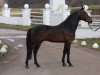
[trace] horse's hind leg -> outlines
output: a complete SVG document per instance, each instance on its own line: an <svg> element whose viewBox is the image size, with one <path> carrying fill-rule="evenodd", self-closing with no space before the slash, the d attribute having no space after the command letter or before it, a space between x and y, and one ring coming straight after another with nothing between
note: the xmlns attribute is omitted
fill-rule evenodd
<svg viewBox="0 0 100 75"><path fill-rule="evenodd" d="M27 65L25 66L28 70L29 68L29 64L28 64L30 59L32 58L32 54L33 46L32 45L28 47L27 48L27 54L25 64Z"/></svg>
<svg viewBox="0 0 100 75"><path fill-rule="evenodd" d="M41 67L40 66L37 61L37 53L39 48L41 44L42 43L38 43L35 47L33 53L34 51L34 63L37 67Z"/></svg>
<svg viewBox="0 0 100 75"><path fill-rule="evenodd" d="M25 62L26 66L25 66L28 70L29 68L29 60L32 58L29 58L30 54L31 53L27 52L26 61Z"/></svg>

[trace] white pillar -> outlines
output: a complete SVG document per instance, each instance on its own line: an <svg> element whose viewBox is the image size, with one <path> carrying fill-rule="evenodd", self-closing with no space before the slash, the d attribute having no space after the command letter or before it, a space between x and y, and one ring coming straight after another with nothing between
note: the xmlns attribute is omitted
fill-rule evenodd
<svg viewBox="0 0 100 75"><path fill-rule="evenodd" d="M50 4L52 13L55 13L62 14L63 9L65 4L65 0L50 0Z"/></svg>
<svg viewBox="0 0 100 75"><path fill-rule="evenodd" d="M25 4L24 7L24 9L22 9L22 17L26 18L30 18L31 16L31 9L29 9L29 5L27 4Z"/></svg>
<svg viewBox="0 0 100 75"><path fill-rule="evenodd" d="M89 16L91 16L91 12L93 11L87 10L89 11L85 11L87 12Z"/></svg>
<svg viewBox="0 0 100 75"><path fill-rule="evenodd" d="M12 8L8 8L8 4L4 4L4 7L2 9L2 16L6 17L10 17L10 9Z"/></svg>
<svg viewBox="0 0 100 75"><path fill-rule="evenodd" d="M30 20L31 14L31 9L29 9L29 5L27 4L25 4L24 7L24 9L22 9L22 13L23 21L23 25L25 25L30 26L31 24L31 18Z"/></svg>
<svg viewBox="0 0 100 75"><path fill-rule="evenodd" d="M46 25L50 25L50 5L49 4L45 4L45 9L43 11L43 24Z"/></svg>

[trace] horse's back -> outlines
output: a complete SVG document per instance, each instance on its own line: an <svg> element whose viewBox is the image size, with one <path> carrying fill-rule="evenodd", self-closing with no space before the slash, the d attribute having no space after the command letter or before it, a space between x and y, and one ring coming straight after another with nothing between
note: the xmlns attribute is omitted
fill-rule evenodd
<svg viewBox="0 0 100 75"><path fill-rule="evenodd" d="M34 33L44 33L45 31L45 33L49 30L54 29L58 26L51 26L43 25L40 25L36 26L32 28L31 27L31 32Z"/></svg>
<svg viewBox="0 0 100 75"><path fill-rule="evenodd" d="M47 32L47 26L45 25L38 25L40 26L36 26L28 30L31 30L31 38L33 39L30 39L34 41L32 42L40 41L44 39Z"/></svg>
<svg viewBox="0 0 100 75"><path fill-rule="evenodd" d="M39 41L43 40L41 41L45 40L46 41L57 42L64 42L66 40L73 40L74 38L74 36L72 32L71 32L67 29L63 27L55 26L54 26L41 25L37 26L31 29L31 37L34 42Z"/></svg>

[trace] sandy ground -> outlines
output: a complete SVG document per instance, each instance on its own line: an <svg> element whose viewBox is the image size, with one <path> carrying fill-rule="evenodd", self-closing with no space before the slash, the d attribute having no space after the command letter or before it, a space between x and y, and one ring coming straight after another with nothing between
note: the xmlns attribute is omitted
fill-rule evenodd
<svg viewBox="0 0 100 75"><path fill-rule="evenodd" d="M25 64L26 53L25 38L21 37L20 38L16 38L14 37L15 38L1 38L3 41L7 43L14 53L15 54L11 55L8 61L8 64L5 65L7 65L6 68L2 69L2 71L0 71L0 75L99 75L100 73L100 52L96 51L92 49L88 49L84 47L81 47L76 45L72 45L71 50L71 61L74 66L75 67L67 67L69 66L63 67L61 61L63 49L63 43L55 43L47 42L43 42L40 48L37 57L38 55L38 61L41 66L41 68L37 68L34 64L33 59L30 61L29 66L30 64L30 69L26 69L25 66L24 68ZM18 34L17 35L17 36L15 35L15 32L14 35L12 34L8 35L7 33L7 36L12 36L16 36L16 37L18 36ZM22 33L23 35L23 32L21 32L20 31L20 36L21 34ZM8 39L12 39L14 41L12 41ZM6 37L6 35L2 35L4 36ZM17 30L17 34L18 32Z"/></svg>

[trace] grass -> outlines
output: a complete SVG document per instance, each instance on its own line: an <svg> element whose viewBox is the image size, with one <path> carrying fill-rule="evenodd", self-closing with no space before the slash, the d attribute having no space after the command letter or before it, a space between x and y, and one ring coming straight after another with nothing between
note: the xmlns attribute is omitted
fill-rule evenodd
<svg viewBox="0 0 100 75"><path fill-rule="evenodd" d="M22 9L20 8L11 8L11 12L10 15L14 17L19 17L20 16L21 18L22 14ZM35 9L30 8L32 13L33 12L35 11L35 12L39 11L37 12L43 12L43 9L41 8L33 8ZM0 10L0 15L1 17L2 13L1 11L3 10Z"/></svg>
<svg viewBox="0 0 100 75"><path fill-rule="evenodd" d="M94 49L100 51L100 38L96 39L92 38L90 39L84 39L85 42L86 40L87 46L88 48L92 48L93 43L98 43L99 47L98 49ZM80 44L82 43L80 42L84 40L82 38L80 41L79 39L79 44Z"/></svg>
<svg viewBox="0 0 100 75"><path fill-rule="evenodd" d="M10 54L10 50L11 49L7 48L7 52L5 53L0 53L0 61L4 60L6 58L8 58L6 57ZM1 44L0 45L0 50L4 44L5 46L5 43Z"/></svg>
<svg viewBox="0 0 100 75"><path fill-rule="evenodd" d="M3 29L12 29L17 30L26 31L31 28L37 25L26 26L18 25L16 25L4 24L0 24L0 28Z"/></svg>
<svg viewBox="0 0 100 75"><path fill-rule="evenodd" d="M16 17L21 16L22 16L22 10L19 8L12 8L11 11L10 15L15 17L18 16Z"/></svg>

